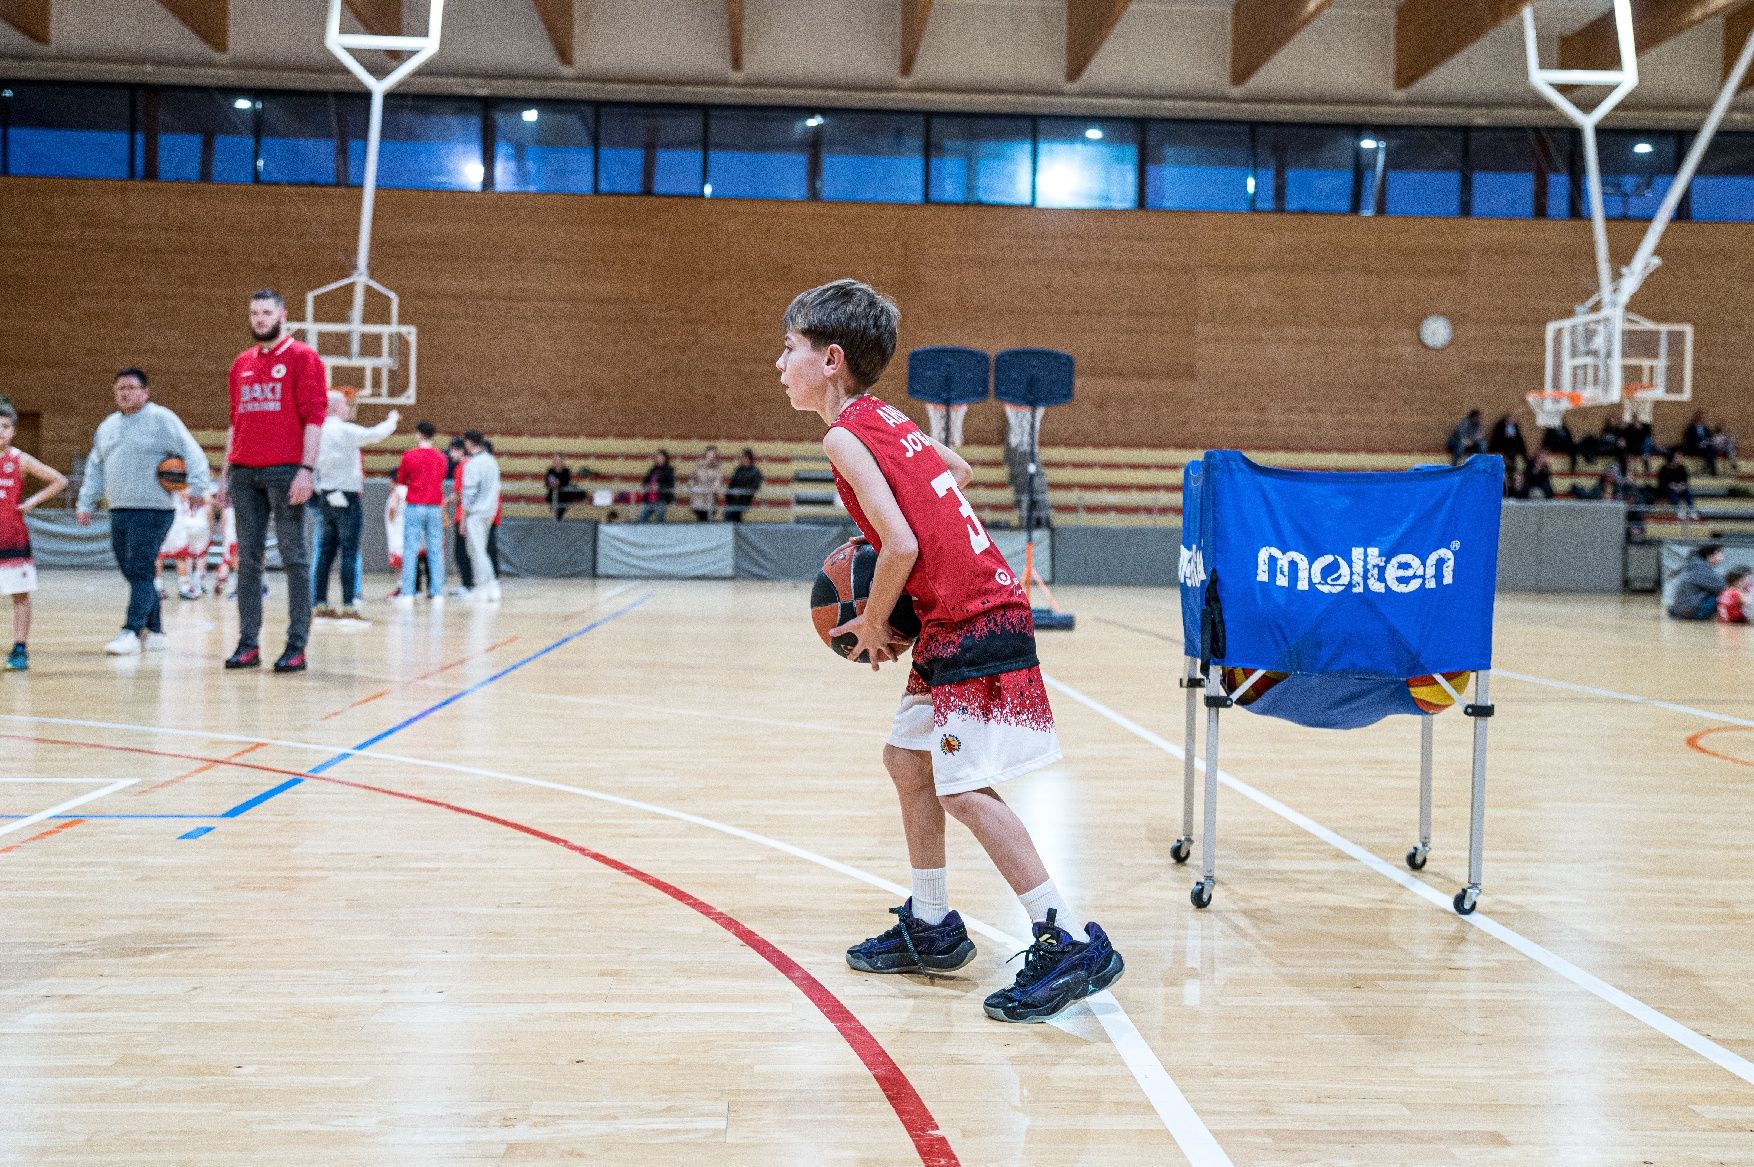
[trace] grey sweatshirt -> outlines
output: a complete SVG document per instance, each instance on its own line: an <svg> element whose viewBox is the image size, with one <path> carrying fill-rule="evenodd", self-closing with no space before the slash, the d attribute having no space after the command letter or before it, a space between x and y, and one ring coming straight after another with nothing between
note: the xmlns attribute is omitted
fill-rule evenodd
<svg viewBox="0 0 1754 1167"><path fill-rule="evenodd" d="M206 455L182 421L168 408L149 402L132 416L114 412L98 426L77 502L78 510L92 512L99 497L105 498L110 508L174 510L175 496L158 483L157 466L167 457L180 456L186 464L190 492L199 498L209 494L209 468Z"/></svg>
<svg viewBox="0 0 1754 1167"><path fill-rule="evenodd" d="M491 454L483 451L470 457L464 465L462 496L462 503L465 515L472 516L485 514L490 517L497 511L500 500L500 475L497 462Z"/></svg>

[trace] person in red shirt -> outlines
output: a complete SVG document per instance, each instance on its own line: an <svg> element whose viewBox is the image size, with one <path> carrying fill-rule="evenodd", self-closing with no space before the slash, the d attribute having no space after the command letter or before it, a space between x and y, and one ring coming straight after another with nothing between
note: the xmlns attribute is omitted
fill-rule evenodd
<svg viewBox="0 0 1754 1167"><path fill-rule="evenodd" d="M417 445L403 453L395 477L394 504L403 516L402 581L397 599L400 604L411 604L416 592L416 568L421 551L425 550L427 558L429 595L434 601L443 601L445 576L443 522L443 491L449 465L445 453L435 447L436 425L423 419L416 425Z"/></svg>
<svg viewBox="0 0 1754 1167"><path fill-rule="evenodd" d="M1718 595L1716 617L1719 622L1738 624L1750 623L1749 608L1750 591L1754 589L1754 575L1749 569L1738 567L1725 573L1726 588Z"/></svg>
<svg viewBox="0 0 1754 1167"><path fill-rule="evenodd" d="M267 529L272 517L284 570L289 581L309 580L309 569L304 504L311 498L328 389L326 369L315 350L290 336L284 300L277 292L266 288L251 295L248 312L253 343L235 359L230 372L230 419L219 505L232 505L237 521L239 552L237 586L240 632L237 648L224 664L227 669L258 668ZM289 618L285 650L273 665L276 672L303 671L312 613L311 589L294 581L288 588Z"/></svg>
<svg viewBox="0 0 1754 1167"><path fill-rule="evenodd" d="M0 395L0 595L12 596L14 642L3 668L17 672L28 668L28 638L32 617L31 598L36 582L29 532L24 516L68 486L65 475L12 446L19 415L8 398ZM27 476L46 480L47 486L29 495L25 494Z"/></svg>
<svg viewBox="0 0 1754 1167"><path fill-rule="evenodd" d="M1015 982L985 998L987 1016L1007 1022L1041 1021L1118 980L1125 964L1096 922L1078 929L1021 819L994 790L994 785L1052 763L1062 756L1036 654L1029 599L963 493L973 474L964 459L925 434L903 412L869 393L896 350L899 313L891 301L857 280L840 280L799 294L786 311L784 349L776 364L793 409L817 413L830 428L823 442L841 498L863 536L879 553L864 612L831 632L856 637L850 658L878 668L907 650L888 620L905 591L921 621L908 682L882 757L900 799L914 888L894 927L847 950L848 965L860 971L888 973L953 970L975 958L974 946L946 891L945 814L968 826L1031 916L1034 939Z"/></svg>

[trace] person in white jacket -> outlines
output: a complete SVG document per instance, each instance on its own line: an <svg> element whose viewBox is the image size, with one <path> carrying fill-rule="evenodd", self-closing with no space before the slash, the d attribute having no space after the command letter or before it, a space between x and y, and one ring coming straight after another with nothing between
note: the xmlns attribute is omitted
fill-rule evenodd
<svg viewBox="0 0 1754 1167"><path fill-rule="evenodd" d="M344 393L332 390L328 392L326 416L321 431L315 478L318 520L311 578L314 617L364 620L360 605L362 575L360 542L363 520L363 461L360 448L379 442L395 431L400 415L393 409L384 421L370 428L346 420L350 405ZM338 611L328 605L329 571L339 556L342 608Z"/></svg>
<svg viewBox="0 0 1754 1167"><path fill-rule="evenodd" d="M488 540L493 522L500 505L500 472L487 440L479 430L468 430L462 435L469 458L464 464L461 502L464 519L464 532L472 564L475 586L473 595L485 602L497 602L500 598L500 590L488 552Z"/></svg>

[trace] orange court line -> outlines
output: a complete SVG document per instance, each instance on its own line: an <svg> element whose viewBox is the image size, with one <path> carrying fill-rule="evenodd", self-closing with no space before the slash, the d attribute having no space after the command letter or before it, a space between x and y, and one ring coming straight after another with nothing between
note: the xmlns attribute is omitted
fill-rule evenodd
<svg viewBox="0 0 1754 1167"><path fill-rule="evenodd" d="M1754 761L1718 752L1700 744L1702 739L1712 734L1734 731L1746 732L1749 727L1730 725L1708 728L1690 736L1685 740L1688 747L1708 756L1743 766L1754 766Z"/></svg>
<svg viewBox="0 0 1754 1167"><path fill-rule="evenodd" d="M48 829L31 836L15 844L0 848L0 855L16 850L30 843L56 834L81 824L87 820L81 819L72 819L58 824Z"/></svg>
<svg viewBox="0 0 1754 1167"><path fill-rule="evenodd" d="M513 635L491 645L477 653L460 659L380 691L319 717L318 721L329 720L386 696L400 688L426 680L439 674L489 654L517 640L519 636Z"/></svg>
<svg viewBox="0 0 1754 1167"><path fill-rule="evenodd" d="M219 761L212 761L138 792L142 795L152 793L166 788L184 780L197 776L213 769L223 763ZM257 742L249 745L227 756L225 761L233 760L265 747L267 743Z"/></svg>

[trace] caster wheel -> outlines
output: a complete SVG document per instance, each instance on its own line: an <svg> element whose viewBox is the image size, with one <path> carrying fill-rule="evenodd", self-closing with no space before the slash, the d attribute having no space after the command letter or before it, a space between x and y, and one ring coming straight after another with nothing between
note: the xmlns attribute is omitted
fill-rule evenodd
<svg viewBox="0 0 1754 1167"><path fill-rule="evenodd" d="M1458 914L1466 916L1473 913L1477 904L1478 890L1471 888L1464 888L1455 895L1453 902L1454 908Z"/></svg>
<svg viewBox="0 0 1754 1167"><path fill-rule="evenodd" d="M1204 909L1210 905L1212 897L1212 888L1203 881L1194 884L1190 894L1190 901L1195 909Z"/></svg>
<svg viewBox="0 0 1754 1167"><path fill-rule="evenodd" d="M1175 863L1182 864L1186 862L1191 855L1191 838L1179 838L1172 844L1170 855Z"/></svg>
<svg viewBox="0 0 1754 1167"><path fill-rule="evenodd" d="M1420 848L1416 847L1407 851L1406 858L1407 866L1414 871L1421 870L1426 866L1426 856Z"/></svg>

